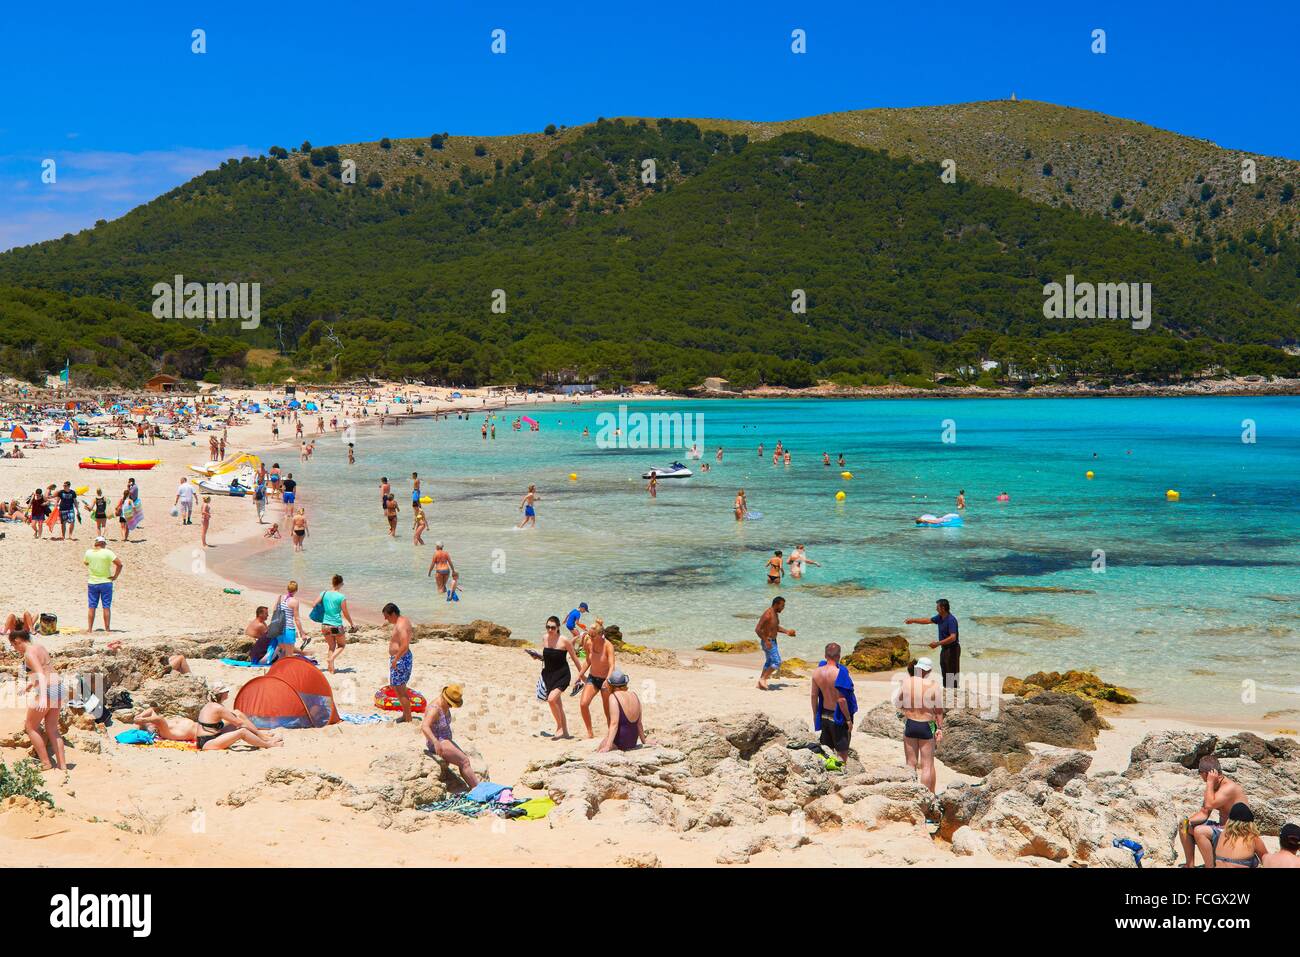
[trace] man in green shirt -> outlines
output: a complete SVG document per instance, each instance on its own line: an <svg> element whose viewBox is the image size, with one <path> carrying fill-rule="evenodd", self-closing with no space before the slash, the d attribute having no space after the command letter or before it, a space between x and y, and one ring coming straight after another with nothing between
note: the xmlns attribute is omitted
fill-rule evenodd
<svg viewBox="0 0 1300 957"><path fill-rule="evenodd" d="M88 568L88 632L93 632L96 607L102 605L104 628L106 632L110 630L110 617L113 594L113 583L122 570L122 563L112 551L108 549L106 539L102 536L97 536L91 549L85 552L83 562Z"/></svg>

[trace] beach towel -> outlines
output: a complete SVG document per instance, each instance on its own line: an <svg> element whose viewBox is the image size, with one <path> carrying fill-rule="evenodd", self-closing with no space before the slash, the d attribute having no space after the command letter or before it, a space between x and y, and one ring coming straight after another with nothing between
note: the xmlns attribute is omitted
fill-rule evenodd
<svg viewBox="0 0 1300 957"><path fill-rule="evenodd" d="M480 803L488 803L493 801L510 787L487 782L482 782L476 786L464 796L468 799Z"/></svg>
<svg viewBox="0 0 1300 957"><path fill-rule="evenodd" d="M114 737L118 743L130 745L147 745L152 744L155 739L155 734L146 730L137 728L121 732Z"/></svg>
<svg viewBox="0 0 1300 957"><path fill-rule="evenodd" d="M456 797L420 806L416 809L423 812L455 813L468 817L476 817L485 810L485 805L469 800L464 794Z"/></svg>
<svg viewBox="0 0 1300 957"><path fill-rule="evenodd" d="M555 802L550 798L534 798L516 805L516 810L523 811L522 820L536 820L545 818L555 806Z"/></svg>
<svg viewBox="0 0 1300 957"><path fill-rule="evenodd" d="M397 715L393 714L373 714L341 713L340 717L343 722L349 723L355 725L377 725L386 723L397 720Z"/></svg>
<svg viewBox="0 0 1300 957"><path fill-rule="evenodd" d="M264 664L256 662L240 660L231 658L221 658L220 662L229 666L251 668L268 668L270 664Z"/></svg>

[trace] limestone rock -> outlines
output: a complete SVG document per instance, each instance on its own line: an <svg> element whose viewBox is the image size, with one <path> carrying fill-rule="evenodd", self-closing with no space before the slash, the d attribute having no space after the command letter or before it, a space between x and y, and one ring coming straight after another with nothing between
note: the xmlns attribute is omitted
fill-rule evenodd
<svg viewBox="0 0 1300 957"><path fill-rule="evenodd" d="M209 688L204 680L194 675L171 674L164 677L149 679L142 684L133 698L137 708L152 707L162 715L177 715L196 719L200 710L209 700Z"/></svg>
<svg viewBox="0 0 1300 957"><path fill-rule="evenodd" d="M850 654L844 657L843 662L850 670L862 672L877 672L905 668L911 660L911 652L907 638L901 634L869 634L858 641Z"/></svg>

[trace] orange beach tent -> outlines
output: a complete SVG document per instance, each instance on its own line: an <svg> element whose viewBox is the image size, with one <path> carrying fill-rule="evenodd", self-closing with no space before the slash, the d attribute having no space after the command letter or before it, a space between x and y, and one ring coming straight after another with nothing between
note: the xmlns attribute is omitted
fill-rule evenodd
<svg viewBox="0 0 1300 957"><path fill-rule="evenodd" d="M234 703L235 709L244 713L260 729L302 728L320 728L340 721L328 682L320 671L304 659L292 657L277 661L265 675L251 680L241 688Z"/></svg>

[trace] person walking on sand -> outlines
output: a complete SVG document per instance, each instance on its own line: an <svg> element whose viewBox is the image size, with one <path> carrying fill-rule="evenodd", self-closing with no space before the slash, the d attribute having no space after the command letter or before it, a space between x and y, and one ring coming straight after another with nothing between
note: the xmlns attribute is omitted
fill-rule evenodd
<svg viewBox="0 0 1300 957"><path fill-rule="evenodd" d="M59 514L60 528L60 540L68 539L75 540L75 531L77 516L77 493L72 489L70 481L65 481L62 488L57 492L56 499Z"/></svg>
<svg viewBox="0 0 1300 957"><path fill-rule="evenodd" d="M913 618L905 620L905 624L935 624L938 630L937 639L929 644L930 649L940 649L940 673L942 684L945 688L956 689L959 680L961 647L959 641L959 628L957 619L950 613L950 602L946 599L941 598L936 601L936 615L929 618Z"/></svg>
<svg viewBox="0 0 1300 957"><path fill-rule="evenodd" d="M192 514L195 498L194 486L182 475L174 503L179 509L182 525L192 525Z"/></svg>
<svg viewBox="0 0 1300 957"><path fill-rule="evenodd" d="M473 789L480 781L473 771L470 758L453 740L450 713L451 709L461 707L463 703L463 692L460 685L454 684L444 687L435 701L428 703L420 728L426 742L426 752L456 767L468 788Z"/></svg>
<svg viewBox="0 0 1300 957"><path fill-rule="evenodd" d="M332 584L331 589L321 593L318 600L322 608L322 636L328 647L327 668L330 674L336 673L335 664L346 647L347 639L343 626L344 619L352 631L356 632L356 626L350 615L346 597L339 590L343 583L342 575L334 574L331 580Z"/></svg>
<svg viewBox="0 0 1300 957"><path fill-rule="evenodd" d="M435 546L435 551L432 557L426 577L434 574L438 594L446 593L449 576L454 575L455 567L449 554L445 549L443 541L436 541Z"/></svg>
<svg viewBox="0 0 1300 957"><path fill-rule="evenodd" d="M203 503L201 511L201 547L208 547L207 536L209 531L211 518L211 497L206 495L203 498Z"/></svg>
<svg viewBox="0 0 1300 957"><path fill-rule="evenodd" d="M848 759L853 726L857 705L853 680L847 668L840 663L842 649L837 642L825 645L824 658L812 675L811 699L814 729L820 732L820 745L833 749L841 762Z"/></svg>
<svg viewBox="0 0 1300 957"><path fill-rule="evenodd" d="M524 518L516 528L522 528L530 525L536 529L536 520L535 503L539 500L540 496L536 493L535 485L530 484L526 493L520 503L520 508L524 513Z"/></svg>
<svg viewBox="0 0 1300 957"><path fill-rule="evenodd" d="M97 536L103 536L106 527L108 506L106 498L103 493L102 488L96 488L96 496L92 504L92 516L95 523Z"/></svg>
<svg viewBox="0 0 1300 957"><path fill-rule="evenodd" d="M942 688L932 677L933 666L929 658L920 658L909 667L909 676L896 683L891 699L894 707L901 711L905 719L904 734L905 757L909 768L918 774L921 784L933 793L936 791L936 774L934 764L934 752L943 735L944 705Z"/></svg>
<svg viewBox="0 0 1300 957"><path fill-rule="evenodd" d="M594 737L591 719L590 706L596 695L600 695L607 725L610 720L609 697L612 689L605 683L615 668L615 653L613 644L606 638L602 620L597 619L593 628L588 629L583 640L585 663L580 669L576 688L581 687L580 712L589 739Z"/></svg>
<svg viewBox="0 0 1300 957"><path fill-rule="evenodd" d="M25 728L29 741L43 769L50 770L55 767L66 772L64 746L59 724L59 715L64 702L64 689L60 678L53 668L48 650L38 642L33 641L30 632L24 624L18 624L7 635L13 649L22 659L22 671L27 677L24 691L27 696Z"/></svg>
<svg viewBox="0 0 1300 957"><path fill-rule="evenodd" d="M772 600L771 605L762 614L755 628L755 633L759 637L764 656L764 665L757 684L759 690L769 690L767 681L781 668L781 658L778 647L777 635L782 634L792 637L796 636L796 630L781 628L779 617L786 605L785 598L778 596Z"/></svg>
<svg viewBox="0 0 1300 957"><path fill-rule="evenodd" d="M558 740L571 738L563 706L563 693L569 686L572 676L569 666L570 659L580 671L582 666L577 657L572 639L561 632L559 618L551 615L547 620L540 653L531 649L525 649L530 656L542 661L543 665L538 685L538 697L547 701L556 724L556 732L552 735L542 731L542 736Z"/></svg>
<svg viewBox="0 0 1300 957"><path fill-rule="evenodd" d="M110 631L111 609L113 598L113 584L122 571L123 563L107 546L106 538L100 535L95 538L91 549L87 550L83 557L83 563L88 569L88 618L87 633L93 632L96 607L101 607L105 633Z"/></svg>
<svg viewBox="0 0 1300 957"><path fill-rule="evenodd" d="M647 742L643 721L643 708L639 697L629 689L630 679L623 671L616 669L609 676L607 687L611 689L609 700L610 711L608 717L606 735L596 752L630 751Z"/></svg>
<svg viewBox="0 0 1300 957"><path fill-rule="evenodd" d="M398 606L390 602L382 610L382 615L385 621L392 626L388 649L390 661L389 687L402 706L402 716L397 722L410 722L412 706L407 685L410 679L413 667L413 655L410 647L412 635L412 628L410 620L401 614Z"/></svg>

